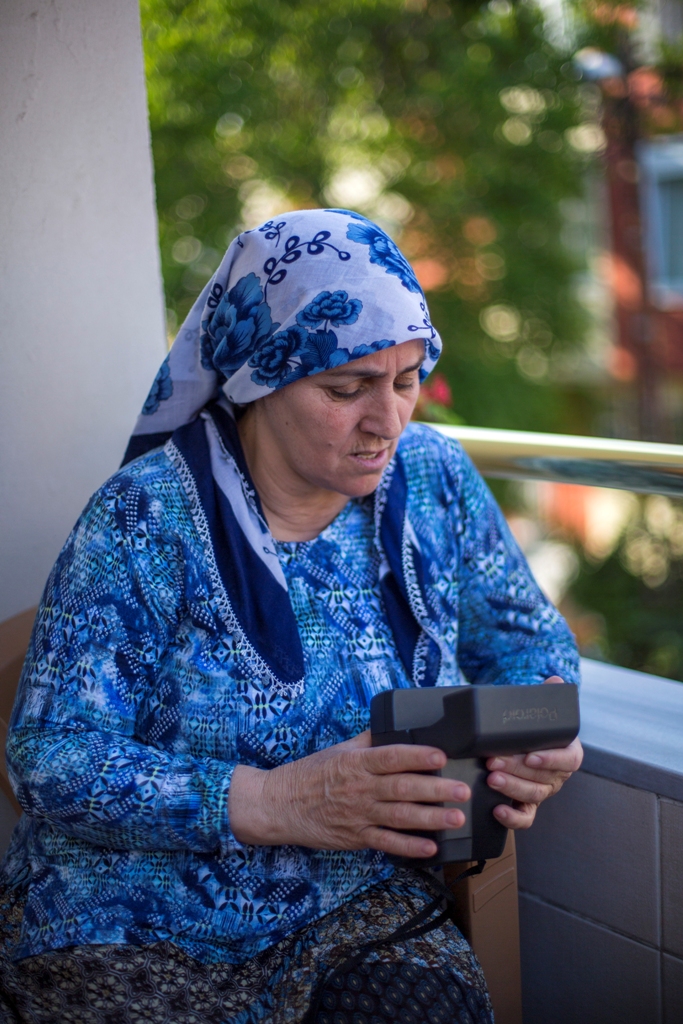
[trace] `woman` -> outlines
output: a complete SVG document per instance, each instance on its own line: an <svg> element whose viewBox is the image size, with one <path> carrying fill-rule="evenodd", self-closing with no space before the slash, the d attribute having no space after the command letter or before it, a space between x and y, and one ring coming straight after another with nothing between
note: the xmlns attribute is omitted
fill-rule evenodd
<svg viewBox="0 0 683 1024"><path fill-rule="evenodd" d="M370 949L350 973L333 971L369 941L385 939L432 901L431 885L417 870L394 866L387 853L424 860L436 852L433 841L410 833L463 825L462 811L439 805L468 798L466 785L422 774L445 762L440 750L414 746L369 747L369 699L385 688L473 683L539 683L551 677L578 680L576 647L562 618L540 593L489 492L459 447L425 427L408 426L420 383L438 359L441 343L410 265L376 225L346 210L295 212L239 236L191 311L151 389L121 470L95 494L61 553L42 599L12 721L7 760L24 814L4 863L6 952L2 987L9 1020L208 1022L317 1021L491 1021L482 972L453 924ZM578 742L568 749L491 762L490 784L516 803L495 809L501 823L527 828L540 801L556 790L580 761Z"/></svg>

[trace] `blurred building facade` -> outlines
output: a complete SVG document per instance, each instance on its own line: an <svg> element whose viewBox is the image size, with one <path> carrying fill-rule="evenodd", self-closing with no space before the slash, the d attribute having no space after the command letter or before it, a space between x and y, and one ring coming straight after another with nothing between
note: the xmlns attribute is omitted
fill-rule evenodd
<svg viewBox="0 0 683 1024"><path fill-rule="evenodd" d="M612 54L589 47L577 54L577 64L584 78L598 85L602 101L602 125L605 137L604 160L605 189L594 212L597 218L605 220L609 254L603 265L613 301L613 346L609 358L609 370L617 385L611 400L614 412L610 432L648 440L683 441L683 97L666 68L667 46L674 63L683 38L683 3L679 0L660 0L640 12L626 6L608 9L621 11L622 25Z"/></svg>

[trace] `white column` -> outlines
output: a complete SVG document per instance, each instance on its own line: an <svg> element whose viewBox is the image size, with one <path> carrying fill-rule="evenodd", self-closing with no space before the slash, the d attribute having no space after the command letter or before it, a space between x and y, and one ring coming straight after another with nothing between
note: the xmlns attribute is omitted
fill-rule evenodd
<svg viewBox="0 0 683 1024"><path fill-rule="evenodd" d="M137 0L2 0L0 7L0 381L0 621L36 603L53 562L89 495L117 468L136 417L165 350L162 291L157 243L153 180Z"/></svg>

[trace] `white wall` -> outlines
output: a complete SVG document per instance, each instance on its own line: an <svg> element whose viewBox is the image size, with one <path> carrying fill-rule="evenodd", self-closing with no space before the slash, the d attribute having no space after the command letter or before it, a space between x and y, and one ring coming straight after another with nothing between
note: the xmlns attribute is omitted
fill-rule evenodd
<svg viewBox="0 0 683 1024"><path fill-rule="evenodd" d="M0 542L0 621L38 602L48 572L78 514L93 491L117 468L139 409L165 351L162 295L156 232L156 220L137 0L0 0Z"/></svg>

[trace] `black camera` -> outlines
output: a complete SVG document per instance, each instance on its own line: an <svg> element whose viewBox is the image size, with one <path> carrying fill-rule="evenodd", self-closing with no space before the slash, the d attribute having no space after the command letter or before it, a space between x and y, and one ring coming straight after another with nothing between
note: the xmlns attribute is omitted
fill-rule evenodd
<svg viewBox="0 0 683 1024"><path fill-rule="evenodd" d="M471 789L471 801L446 805L460 808L465 814L465 823L461 828L423 834L437 841L439 851L433 858L420 861L425 865L496 858L502 854L508 831L492 814L494 806L512 802L487 786L486 758L568 746L579 733L578 687L573 684L526 685L493 685L394 689L377 694L371 701L372 746L400 743L422 744L440 748L448 758L446 766L433 774L465 782Z"/></svg>

